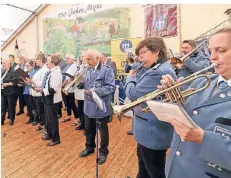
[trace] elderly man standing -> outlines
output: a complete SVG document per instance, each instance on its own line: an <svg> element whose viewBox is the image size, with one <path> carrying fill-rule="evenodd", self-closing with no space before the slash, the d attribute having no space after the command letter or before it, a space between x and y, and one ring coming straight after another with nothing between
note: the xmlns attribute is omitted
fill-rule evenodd
<svg viewBox="0 0 231 178"><path fill-rule="evenodd" d="M94 152L94 148L96 147L95 143L96 129L96 120L98 119L99 124L99 128L101 139L100 150L99 148L100 156L98 162L100 164L106 163L106 159L109 152L108 148L109 142L109 137L108 126L107 124L112 113L111 100L111 95L115 90L115 78L114 74L112 70L109 66L103 64L99 61L99 57L97 52L90 50L88 50L85 55L87 62L91 68L88 72L86 77L84 81L84 90L85 88L84 98L85 102L84 103L85 125L86 139L86 148L80 153L80 157L85 157ZM96 94L104 101L106 108L105 112L99 109L97 105L93 99L91 89L95 88L94 89Z"/></svg>

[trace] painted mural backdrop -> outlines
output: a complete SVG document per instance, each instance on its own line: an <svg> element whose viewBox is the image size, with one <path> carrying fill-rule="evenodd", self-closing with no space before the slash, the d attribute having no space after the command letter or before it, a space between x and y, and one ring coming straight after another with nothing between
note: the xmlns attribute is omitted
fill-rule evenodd
<svg viewBox="0 0 231 178"><path fill-rule="evenodd" d="M175 4L157 4L159 5L154 5L146 7L145 10L145 37L152 37L158 35L156 36L169 37L176 36L177 34L177 5Z"/></svg>
<svg viewBox="0 0 231 178"><path fill-rule="evenodd" d="M70 9L67 13L59 13L57 18L45 18L43 22L44 38L44 50L45 54L54 53L58 51L64 56L68 53L70 53L77 57L80 55L82 50L89 48L99 50L97 51L108 53L106 54L111 55L111 39L125 38L130 36L130 9L126 7L116 7L102 10L103 6L103 5L96 6L102 11L97 11L94 9L92 9L93 13L86 14L89 9L89 4L85 9L83 8ZM75 16L75 18L71 18L71 17ZM71 19L68 19L69 16Z"/></svg>

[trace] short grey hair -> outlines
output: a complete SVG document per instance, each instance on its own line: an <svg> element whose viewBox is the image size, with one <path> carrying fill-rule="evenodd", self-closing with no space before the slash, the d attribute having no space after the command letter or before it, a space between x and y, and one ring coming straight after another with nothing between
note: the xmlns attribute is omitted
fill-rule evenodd
<svg viewBox="0 0 231 178"><path fill-rule="evenodd" d="M96 50L89 49L85 52L88 53L86 52L91 52L94 59L98 57L99 59L100 53Z"/></svg>

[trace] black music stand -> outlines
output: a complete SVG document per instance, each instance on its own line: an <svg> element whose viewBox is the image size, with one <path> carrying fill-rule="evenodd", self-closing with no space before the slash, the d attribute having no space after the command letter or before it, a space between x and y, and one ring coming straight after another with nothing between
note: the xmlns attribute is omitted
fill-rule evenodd
<svg viewBox="0 0 231 178"><path fill-rule="evenodd" d="M99 127L100 121L99 123L98 109L99 109L103 111L105 109L106 109L105 103L103 101L94 91L95 90L92 90L93 98L97 106L96 121L96 178L98 178L98 166L99 156L99 152L98 133Z"/></svg>

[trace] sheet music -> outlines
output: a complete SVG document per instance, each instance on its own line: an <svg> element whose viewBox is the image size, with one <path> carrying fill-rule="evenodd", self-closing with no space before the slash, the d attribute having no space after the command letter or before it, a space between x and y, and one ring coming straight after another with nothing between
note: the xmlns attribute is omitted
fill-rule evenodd
<svg viewBox="0 0 231 178"><path fill-rule="evenodd" d="M106 112L106 108L105 103L96 93L94 89L95 88L91 89L89 90L91 90L93 99L101 110L101 111Z"/></svg>
<svg viewBox="0 0 231 178"><path fill-rule="evenodd" d="M159 120L167 122L167 118L173 118L177 121L190 128L196 128L197 126L184 109L183 107L176 104L164 103L162 102L152 101L151 100L146 102L148 106L151 110L156 116Z"/></svg>

